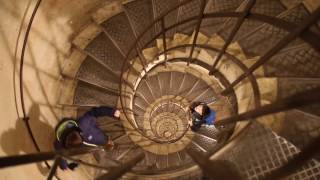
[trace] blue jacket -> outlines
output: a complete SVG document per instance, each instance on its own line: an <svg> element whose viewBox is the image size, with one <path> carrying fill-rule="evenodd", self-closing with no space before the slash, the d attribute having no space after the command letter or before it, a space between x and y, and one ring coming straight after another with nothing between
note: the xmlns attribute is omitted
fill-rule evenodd
<svg viewBox="0 0 320 180"><path fill-rule="evenodd" d="M105 107L95 107L91 109L91 110L87 112L81 117L76 121L79 128L81 129L82 133L83 140L86 142L97 145L105 145L107 140L107 138L104 133L97 125L97 118L99 117L106 116L113 117L114 113L116 109L104 106ZM64 149L64 147L62 143L57 139L56 139L54 143L54 147L56 150L60 150ZM66 160L62 160L59 166L60 166L61 169L67 169L68 165L67 161Z"/></svg>
<svg viewBox="0 0 320 180"><path fill-rule="evenodd" d="M192 117L193 126L191 126L191 128L193 131L197 131L203 124L209 125L213 125L216 119L216 112L214 110L210 109L209 108L209 113L205 116L204 117L199 115L200 114L194 113L193 113L194 115Z"/></svg>
<svg viewBox="0 0 320 180"><path fill-rule="evenodd" d="M216 112L210 109L210 113L205 117L204 116L205 122L205 124L208 125L213 125L215 121L216 117Z"/></svg>

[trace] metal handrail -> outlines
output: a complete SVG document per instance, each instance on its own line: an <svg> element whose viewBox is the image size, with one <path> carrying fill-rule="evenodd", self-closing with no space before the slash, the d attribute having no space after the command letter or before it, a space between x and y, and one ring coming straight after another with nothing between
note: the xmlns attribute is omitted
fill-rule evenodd
<svg viewBox="0 0 320 180"><path fill-rule="evenodd" d="M89 153L100 150L102 149L99 147L91 148L93 147L84 147L82 148L77 148L66 150L62 150L46 152L42 152L34 153L23 155L16 155L12 156L0 157L0 168L3 168L17 165L21 165L30 163L34 163L44 161L51 160L59 156L64 156L68 157L69 156L73 156L82 154Z"/></svg>
<svg viewBox="0 0 320 180"><path fill-rule="evenodd" d="M20 59L19 81L20 101L22 112L23 117L22 118L27 128L27 131L31 139L34 146L38 152L40 152L40 148L37 142L36 141L30 126L29 122L30 118L27 115L26 111L24 98L23 83L24 62L25 52L29 36L30 32L34 19L42 1L43 0L38 0L33 10L28 24L27 27L23 42L21 54ZM50 169L51 168L48 162L45 161L45 164L48 169Z"/></svg>

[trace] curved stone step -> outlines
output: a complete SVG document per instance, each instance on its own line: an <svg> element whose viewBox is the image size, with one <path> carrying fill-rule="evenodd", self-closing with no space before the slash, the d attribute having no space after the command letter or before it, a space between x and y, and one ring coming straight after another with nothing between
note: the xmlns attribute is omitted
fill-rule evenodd
<svg viewBox="0 0 320 180"><path fill-rule="evenodd" d="M117 105L118 97L119 96L108 94L106 93L104 89L94 86L88 84L80 81L77 86L75 94L74 103L75 104L102 104L114 107Z"/></svg>
<svg viewBox="0 0 320 180"><path fill-rule="evenodd" d="M134 100L134 107L135 105L138 109L143 110L149 106L151 102L148 102L145 97L141 94L138 94L136 98Z"/></svg>
<svg viewBox="0 0 320 180"><path fill-rule="evenodd" d="M216 139L213 138L199 133L194 133L197 134L193 137L192 141L193 141L188 148L205 153L210 152L210 150L214 148L217 144L218 143Z"/></svg>
<svg viewBox="0 0 320 180"><path fill-rule="evenodd" d="M104 33L100 33L97 37L95 37L85 49L86 53L87 51L91 57L108 67L111 71L112 70L118 74L120 74L123 61L123 56L119 50L119 49L115 47L113 43Z"/></svg>
<svg viewBox="0 0 320 180"><path fill-rule="evenodd" d="M217 153L209 159L215 160L213 159L227 160L234 163L234 164L238 169L241 174L247 179L259 179L264 177L271 172L284 164L295 155L301 151L298 148L289 142L285 139L279 136L268 128L266 128L258 122L253 122L245 131L242 135L233 140L235 143L231 143L224 147ZM320 164L317 160L311 159L308 163L304 164L301 168L286 178L298 179L302 179L306 175L305 173L309 172L308 177L316 178L318 175Z"/></svg>
<svg viewBox="0 0 320 180"><path fill-rule="evenodd" d="M122 5L125 7L123 8L130 22L137 37L153 22L154 18L153 6L152 1L148 0L138 0L134 1L128 2ZM140 42L140 45L145 45L155 34L155 26L151 28L150 28L142 38L139 42ZM151 47L155 45L155 43L151 43L149 47Z"/></svg>
<svg viewBox="0 0 320 180"><path fill-rule="evenodd" d="M244 1L240 0L227 0L229 1L221 0L209 0L207 6L204 13L226 12L232 12L236 10L241 4ZM200 31L209 36L210 36L216 33L223 28L224 24L231 19L227 18L209 18L207 19L203 19L201 25L201 29Z"/></svg>
<svg viewBox="0 0 320 180"><path fill-rule="evenodd" d="M171 72L162 72L158 73L158 74L161 90L161 92L162 96L167 95L169 95L170 89L170 84L172 76L171 77Z"/></svg>
<svg viewBox="0 0 320 180"><path fill-rule="evenodd" d="M107 71L106 70L106 69L91 58L89 57L87 57L81 65L81 66L77 74L77 78L78 78L91 82L95 83L106 88L114 89L114 90L118 91L119 85L118 86L119 81L119 77L117 77Z"/></svg>
<svg viewBox="0 0 320 180"><path fill-rule="evenodd" d="M211 4L212 8L212 11L215 12L228 12L233 11L238 7L239 7L242 1L243 0L231 0L227 1L223 0L211 0L212 6Z"/></svg>
<svg viewBox="0 0 320 180"><path fill-rule="evenodd" d="M258 14L261 14L269 16L276 16L280 14L282 12L286 10L285 6L279 1L258 0L256 2L250 11L250 12ZM233 42L237 41L238 37L239 37L257 27L258 27L264 23L258 21L247 19L246 19L241 26L237 32L233 40ZM219 36L226 40L237 21L237 19L231 18L231 20L226 23L223 31L218 32Z"/></svg>
<svg viewBox="0 0 320 180"><path fill-rule="evenodd" d="M173 40L169 46L170 48L170 46L173 47L186 44L189 44L191 40L191 37L187 35L180 33L175 33L173 37Z"/></svg>
<svg viewBox="0 0 320 180"><path fill-rule="evenodd" d="M175 6L181 1L178 0L153 0L154 17L155 19L159 17L169 10L173 8ZM179 9L175 9L177 10L174 10L166 16L165 16L164 20L165 24L165 27L168 27L178 22L178 19ZM175 32L176 34L176 28L175 28L171 30L165 33L167 37L172 37ZM160 33L160 32L162 28L160 22L156 24L156 33Z"/></svg>
<svg viewBox="0 0 320 180"><path fill-rule="evenodd" d="M153 95L156 99L161 97L162 96L161 91L160 83L159 81L159 77L157 76L150 76L147 78L148 84L148 88L150 88L150 92L151 91Z"/></svg>
<svg viewBox="0 0 320 180"><path fill-rule="evenodd" d="M297 45L286 48L281 51L276 55L272 58L264 65L265 75L271 77L286 77L309 78L320 78L320 61L319 63L320 54L309 45L305 43Z"/></svg>
<svg viewBox="0 0 320 180"><path fill-rule="evenodd" d="M178 22L180 22L184 20L194 16L198 16L200 14L201 4L201 0L194 0L184 5L179 8L178 18ZM194 21L191 21L182 25L179 25L177 28L177 32L178 32L190 35L193 32L197 22L197 20L192 20Z"/></svg>
<svg viewBox="0 0 320 180"><path fill-rule="evenodd" d="M299 108L297 109L301 111L302 111L307 114L312 116L319 117L320 117L320 104L318 103L316 104L314 104L306 106Z"/></svg>
<svg viewBox="0 0 320 180"><path fill-rule="evenodd" d="M149 84L149 80L143 79L139 84L138 88L137 86L137 91L138 91L140 96L141 94L147 101L147 102L151 103L149 102L154 102L156 99L154 95L153 94L152 89Z"/></svg>
<svg viewBox="0 0 320 180"><path fill-rule="evenodd" d="M288 34L288 32L282 29L277 28L273 26L265 24L263 24L259 27L238 38L238 42L243 49L247 55L255 56L257 55L261 55L268 51L273 45L280 41L284 36ZM302 4L297 5L297 6L282 13L278 16L277 17L289 22L299 25L306 16L310 15ZM301 41L297 40L292 42L287 46L290 46L301 43Z"/></svg>
<svg viewBox="0 0 320 180"><path fill-rule="evenodd" d="M129 51L136 39L135 37L136 37L131 27L131 25L125 13L123 12L111 17L102 23L101 24L107 36L111 39L114 44L114 45L124 57ZM136 50L134 48L131 52L129 57L130 59L136 56L137 56ZM108 52L111 53L113 52Z"/></svg>
<svg viewBox="0 0 320 180"><path fill-rule="evenodd" d="M193 87L198 80L196 77L188 74L186 74L184 79L185 80L181 82L181 86L179 88L177 92L182 96L185 96Z"/></svg>
<svg viewBox="0 0 320 180"><path fill-rule="evenodd" d="M290 96L296 93L315 88L320 86L320 82L319 78L278 78L278 97L285 98Z"/></svg>
<svg viewBox="0 0 320 180"><path fill-rule="evenodd" d="M185 73L173 71L172 73L171 71L172 76L171 87L170 85L171 89L170 94L175 95L179 95L178 91L181 85L185 78Z"/></svg>
<svg viewBox="0 0 320 180"><path fill-rule="evenodd" d="M298 109L294 109L289 111L283 112L283 119L277 119L278 121L277 126L272 126L273 130L274 131L280 136L284 138L296 146L300 149L304 148L310 143L317 138L320 134L320 116L315 115ZM318 154L315 158L320 161L320 157Z"/></svg>

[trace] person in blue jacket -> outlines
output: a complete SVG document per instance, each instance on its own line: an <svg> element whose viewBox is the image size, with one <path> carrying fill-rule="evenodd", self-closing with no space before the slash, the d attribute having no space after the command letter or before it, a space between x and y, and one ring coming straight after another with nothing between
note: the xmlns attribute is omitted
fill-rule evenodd
<svg viewBox="0 0 320 180"><path fill-rule="evenodd" d="M213 125L216 119L216 112L208 107L207 104L206 104L202 102L195 102L191 104L189 108L191 113L191 121L189 122L191 129L191 130L196 131L203 125Z"/></svg>
<svg viewBox="0 0 320 180"><path fill-rule="evenodd" d="M56 139L54 143L54 149L59 150L73 148L85 146L105 146L109 148L113 146L112 140L107 136L104 133L97 125L97 118L99 117L106 116L118 118L120 117L120 111L114 108L104 106L100 107L93 107L90 111L86 112L83 116L76 120L71 118L65 118L59 122L55 129ZM68 163L64 158L58 166L63 170L70 169L72 170L79 165L75 163Z"/></svg>

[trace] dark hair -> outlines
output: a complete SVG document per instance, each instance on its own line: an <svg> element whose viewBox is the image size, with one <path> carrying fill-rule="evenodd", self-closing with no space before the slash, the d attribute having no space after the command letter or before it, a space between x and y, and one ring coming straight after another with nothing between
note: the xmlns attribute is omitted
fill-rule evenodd
<svg viewBox="0 0 320 180"><path fill-rule="evenodd" d="M205 117L209 115L210 113L210 108L205 104L203 105L203 109L202 113L203 117Z"/></svg>
<svg viewBox="0 0 320 180"><path fill-rule="evenodd" d="M192 114L193 113L195 112L195 108L200 105L203 105L202 116L204 117L210 114L210 109L206 104L202 102L196 102L198 101L194 102L189 106L189 108Z"/></svg>
<svg viewBox="0 0 320 180"><path fill-rule="evenodd" d="M195 109L194 111L195 107L198 107L196 106L203 104L202 102L196 102L198 101L194 102L189 106L189 110L190 108L191 113L195 111Z"/></svg>
<svg viewBox="0 0 320 180"><path fill-rule="evenodd" d="M65 129L60 138L62 143L65 148L79 144L79 142L82 143L82 137L80 133L81 133L81 129L79 127L73 126L75 127L72 127Z"/></svg>
<svg viewBox="0 0 320 180"><path fill-rule="evenodd" d="M73 131L72 131L66 135L65 143L65 147L68 148L76 147L82 144L83 138L82 140L82 136L81 136L79 131L75 130Z"/></svg>

